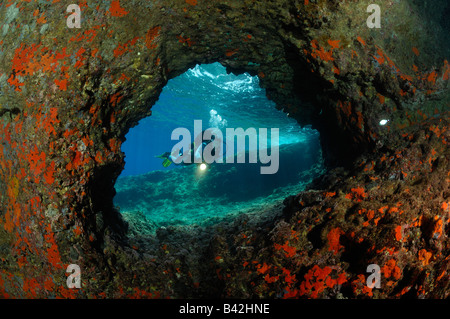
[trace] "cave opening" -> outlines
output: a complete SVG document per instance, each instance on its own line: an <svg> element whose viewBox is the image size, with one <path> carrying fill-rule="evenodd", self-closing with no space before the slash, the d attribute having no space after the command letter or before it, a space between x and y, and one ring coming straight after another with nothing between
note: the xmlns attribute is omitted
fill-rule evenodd
<svg viewBox="0 0 450 319"><path fill-rule="evenodd" d="M141 120L139 124L128 132L121 149L125 154L125 167L115 184L116 193L113 203L123 215L143 214L154 228L172 225L209 225L245 213L275 210L280 211L276 206L281 204L285 198L301 191L315 178L325 173L318 131L308 126L302 127L285 113L276 109L275 104L266 97L265 90L260 87L258 77L245 73L237 75L228 72L219 62L197 65L176 78L169 80L152 109L152 115ZM190 165L176 163L175 157L187 151L196 154L199 134L202 145L203 156L197 164L194 156ZM179 128L190 134L189 147L174 151L176 144L180 142L182 136L172 136ZM212 154L223 159L223 163L206 163L204 159L206 150L214 141L216 146ZM277 161L271 173L262 174L263 167L268 167ZM209 128L214 128L216 135L205 138ZM264 154L270 155L270 162L261 160ZM223 142L218 142L217 133L223 133ZM235 136L231 138L225 133L234 130Z"/></svg>

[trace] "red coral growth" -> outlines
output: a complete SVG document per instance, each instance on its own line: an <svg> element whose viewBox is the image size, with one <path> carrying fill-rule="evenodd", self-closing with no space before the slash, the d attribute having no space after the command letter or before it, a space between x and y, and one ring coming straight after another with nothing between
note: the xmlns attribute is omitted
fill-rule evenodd
<svg viewBox="0 0 450 319"><path fill-rule="evenodd" d="M82 234L82 229L78 226L77 226L73 229L73 233L74 232L76 236L78 236Z"/></svg>
<svg viewBox="0 0 450 319"><path fill-rule="evenodd" d="M232 50L227 50L225 53L226 56L229 57L233 56L233 55L237 54L238 50L239 49L236 49Z"/></svg>
<svg viewBox="0 0 450 319"><path fill-rule="evenodd" d="M327 236L328 241L329 245L329 251L333 251L335 255L338 253L341 248L345 248L340 244L339 239L340 241L340 236L345 233L338 227L331 229Z"/></svg>
<svg viewBox="0 0 450 319"><path fill-rule="evenodd" d="M363 208L363 209L358 210L358 214L363 215L361 214L366 214L367 219L368 220L364 222L363 225L365 227L369 226L370 222L374 217L375 215L375 211L373 210L367 210ZM377 225L380 218L376 218L378 219L374 219L375 226L376 225Z"/></svg>
<svg viewBox="0 0 450 319"><path fill-rule="evenodd" d="M442 234L443 230L443 220L441 219L437 216L435 216L435 221L433 225L432 237L436 239L440 238Z"/></svg>
<svg viewBox="0 0 450 319"><path fill-rule="evenodd" d="M355 194L355 198L364 198L368 195L365 192L364 188L360 187L356 188L352 188L351 191Z"/></svg>
<svg viewBox="0 0 450 319"><path fill-rule="evenodd" d="M37 127L38 129L43 127L47 133L48 135L52 134L56 137L56 131L54 127L54 125L60 123L60 121L57 117L57 115L58 109L55 107L51 107L53 108L50 108L49 112L40 123L38 123ZM35 118L39 121L42 117L38 116Z"/></svg>
<svg viewBox="0 0 450 319"><path fill-rule="evenodd" d="M269 267L266 263L263 263L262 267L261 265L258 265L257 270L257 272L261 273L259 274L264 274L266 272L270 269L270 265Z"/></svg>
<svg viewBox="0 0 450 319"><path fill-rule="evenodd" d="M120 1L118 0L113 0L109 9L109 11L113 17L122 17L128 14L129 12L130 11L126 11L123 7L120 6Z"/></svg>
<svg viewBox="0 0 450 319"><path fill-rule="evenodd" d="M136 37L128 41L124 44L118 44L118 46L114 49L113 54L114 52L114 57L118 57L129 51L130 51L130 47L135 45L137 41L137 40L141 39L138 37Z"/></svg>
<svg viewBox="0 0 450 319"><path fill-rule="evenodd" d="M364 188L360 187L356 188L352 188L351 190L351 193L348 193L345 197L348 199L353 199L357 201L358 202L362 201L367 195L365 192Z"/></svg>
<svg viewBox="0 0 450 319"><path fill-rule="evenodd" d="M187 43L190 48L193 43L190 38L185 38L182 36L178 35L176 36L180 43Z"/></svg>
<svg viewBox="0 0 450 319"><path fill-rule="evenodd" d="M70 39L69 42L79 42L83 40L86 40L88 43L93 41L97 35L98 33L98 29L99 29L106 26L105 24L101 25L97 25L92 28L87 30L82 33L83 32L80 32L75 36Z"/></svg>
<svg viewBox="0 0 450 319"><path fill-rule="evenodd" d="M79 68L84 65L84 62L83 62L86 58L82 55L87 51L83 48L80 48L76 53L75 55L77 59L76 58L75 68Z"/></svg>
<svg viewBox="0 0 450 319"><path fill-rule="evenodd" d="M358 42L359 42L364 46L366 46L366 42L359 36L357 38Z"/></svg>
<svg viewBox="0 0 450 319"><path fill-rule="evenodd" d="M47 232L44 236L45 240L50 246L47 250L47 258L50 263L54 268L58 269L62 269L63 267L61 262L61 258L59 252L58 247L55 240L53 231L51 229L51 224L47 224L49 225L46 228L46 232Z"/></svg>
<svg viewBox="0 0 450 319"><path fill-rule="evenodd" d="M71 160L66 166L66 170L70 171L71 170L75 170L82 166L83 166L89 163L91 159L89 155L87 154L85 155L78 150L76 144L73 144L70 148L74 153L74 155ZM89 143L84 145L87 147Z"/></svg>
<svg viewBox="0 0 450 319"><path fill-rule="evenodd" d="M50 185L54 183L55 178L54 177L55 167L55 163L53 160L50 165L47 169L47 170L44 175L44 180L45 178L46 183L50 184Z"/></svg>
<svg viewBox="0 0 450 319"><path fill-rule="evenodd" d="M30 278L32 279L25 278L23 282L23 287L22 287L24 291L29 293L29 297L36 298L37 296L37 292L39 291L40 287L39 283L38 282L35 278Z"/></svg>
<svg viewBox="0 0 450 319"><path fill-rule="evenodd" d="M397 241L401 241L402 239L402 226L400 225L396 227L395 230L395 237Z"/></svg>
<svg viewBox="0 0 450 319"><path fill-rule="evenodd" d="M351 284L353 292L355 295L359 295L361 293L365 294L370 297L372 297L373 296L372 289L367 286L365 276L362 274L361 274L357 276L357 279L353 280Z"/></svg>
<svg viewBox="0 0 450 319"><path fill-rule="evenodd" d="M378 209L378 211L382 214L384 215L386 211L389 207L390 206L384 206Z"/></svg>
<svg viewBox="0 0 450 319"><path fill-rule="evenodd" d="M316 59L318 58L324 61L333 61L334 59L332 55L333 51L333 47L330 51L325 51L323 47L320 47L318 50L318 41L316 40L312 40L311 43L311 47L312 45L313 49L311 53L311 56ZM332 41L333 45L336 45L335 41Z"/></svg>
<svg viewBox="0 0 450 319"><path fill-rule="evenodd" d="M46 156L44 152L39 152L36 145L35 145L33 150L31 150L28 158L30 170L33 173L35 182L36 183L38 184L40 180L39 176L43 171L45 167L45 162Z"/></svg>
<svg viewBox="0 0 450 319"><path fill-rule="evenodd" d="M113 94L110 99L110 103L115 107L123 98L123 97L120 92L116 92L118 93Z"/></svg>
<svg viewBox="0 0 450 319"><path fill-rule="evenodd" d="M380 65L384 64L385 60L385 58L382 50L380 49L377 50L378 58L377 56L373 56L374 58Z"/></svg>
<svg viewBox="0 0 450 319"><path fill-rule="evenodd" d="M15 87L15 90L20 92L24 83L19 81L18 76L34 75L36 71L49 72L55 72L60 60L70 56L66 54L66 48L63 48L61 53L56 52L54 53L46 47L44 47L38 50L41 46L41 44L34 44L30 46L26 46L22 45L16 49L12 62L12 70L13 72L8 80L9 84Z"/></svg>
<svg viewBox="0 0 450 319"><path fill-rule="evenodd" d="M328 276L332 273L332 268L328 266L321 268L317 265L310 269L304 277L305 281L300 284L299 295L303 296L307 295L313 298L318 298L321 293L327 288L333 288L336 284L341 285L347 281L345 273L340 274L336 280Z"/></svg>
<svg viewBox="0 0 450 319"><path fill-rule="evenodd" d="M427 251L428 250L422 249L421 249L418 254L418 257L420 261L422 261L423 266L424 266L428 265L430 260L432 256L432 253Z"/></svg>
<svg viewBox="0 0 450 319"><path fill-rule="evenodd" d="M160 26L157 26L150 29L149 30L146 35L145 42L148 49L154 49L158 46L155 44L154 45L154 41L159 35L161 28Z"/></svg>
<svg viewBox="0 0 450 319"><path fill-rule="evenodd" d="M100 164L104 162L104 158L101 153L100 151L97 151L95 158L95 161Z"/></svg>
<svg viewBox="0 0 450 319"><path fill-rule="evenodd" d="M334 66L333 71L336 75L339 75L340 73L340 69L338 67Z"/></svg>
<svg viewBox="0 0 450 319"><path fill-rule="evenodd" d="M52 279L48 277L47 277L44 282L44 289L48 292L54 291L53 290L53 289L55 285Z"/></svg>
<svg viewBox="0 0 450 319"><path fill-rule="evenodd" d="M396 260L392 259L391 258L381 269L381 271L387 279L391 277L392 277L397 280L399 280L402 274L402 273L401 269L397 266Z"/></svg>
<svg viewBox="0 0 450 319"><path fill-rule="evenodd" d="M267 275L264 278L264 279L267 283L271 283L275 282L279 280L279 276L275 276L271 277L269 274L265 274Z"/></svg>
<svg viewBox="0 0 450 319"><path fill-rule="evenodd" d="M427 81L433 84L433 86L436 82L437 78L437 73L434 71L430 73L427 77Z"/></svg>
<svg viewBox="0 0 450 319"><path fill-rule="evenodd" d="M286 241L284 245L280 245L275 243L274 246L276 250L280 250L283 249L286 256L287 257L289 258L294 256L296 253L296 248L288 245L288 241Z"/></svg>
<svg viewBox="0 0 450 319"><path fill-rule="evenodd" d="M7 81L10 85L15 87L15 91L20 92L23 90L19 87L26 85L25 84L20 82L17 77L14 77L14 75L11 75L9 79Z"/></svg>
<svg viewBox="0 0 450 319"><path fill-rule="evenodd" d="M35 54L40 46L40 45L33 44L27 47L21 44L21 46L15 50L15 54L12 60L12 69L16 75L29 75L34 73L37 67L33 60Z"/></svg>
<svg viewBox="0 0 450 319"><path fill-rule="evenodd" d="M56 81L54 81L56 85L57 85L60 90L65 91L67 90L67 79L60 80L56 79L54 80Z"/></svg>
<svg viewBox="0 0 450 319"><path fill-rule="evenodd" d="M283 267L282 270L282 271L285 276L284 281L290 285L295 283L296 281L296 275L291 275L291 271Z"/></svg>
<svg viewBox="0 0 450 319"><path fill-rule="evenodd" d="M109 141L109 145L111 150L113 153L117 153L119 151L121 146L121 142L118 140L114 139L110 139Z"/></svg>
<svg viewBox="0 0 450 319"><path fill-rule="evenodd" d="M332 40L330 39L327 41L330 46L334 49L339 48L340 44L339 46L340 40Z"/></svg>

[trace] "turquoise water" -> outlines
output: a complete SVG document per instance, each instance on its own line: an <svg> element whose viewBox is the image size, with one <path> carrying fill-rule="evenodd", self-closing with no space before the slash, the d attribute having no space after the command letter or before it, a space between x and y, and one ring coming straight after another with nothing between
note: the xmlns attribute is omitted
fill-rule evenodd
<svg viewBox="0 0 450 319"><path fill-rule="evenodd" d="M295 120L288 118L286 114L275 109L275 104L266 98L264 89L259 88L258 78L245 73L240 75L227 74L225 68L218 63L206 65L198 65L176 78L170 80L162 92L158 101L152 108L152 116L144 119L127 134L122 150L125 154L125 168L116 183L115 205L123 212L141 211L151 220L159 225L200 223L203 221L238 213L280 202L287 196L301 191L310 180L322 173L320 144L317 131L307 128L301 128ZM262 175L260 169L263 164L259 162L254 164L248 163L248 153L245 163L226 164L214 163L210 165L203 171L196 165L185 166L172 164L167 168L162 167L163 160L155 157L170 150L179 140L171 140L172 131L177 128L187 128L194 139L194 120L202 120L202 130L212 127L220 129L224 136L227 128L255 128L257 133L261 128L279 128L279 167L276 174ZM227 151L227 157L237 156L239 152L252 151L247 140L246 149ZM269 150L272 142L269 133ZM225 148L231 144L225 140Z"/></svg>

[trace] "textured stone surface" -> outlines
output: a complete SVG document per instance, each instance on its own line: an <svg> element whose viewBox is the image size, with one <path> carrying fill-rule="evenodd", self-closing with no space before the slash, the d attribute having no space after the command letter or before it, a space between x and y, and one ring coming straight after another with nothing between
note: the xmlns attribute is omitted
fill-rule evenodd
<svg viewBox="0 0 450 319"><path fill-rule="evenodd" d="M448 44L447 1L378 1L382 9L382 29L370 30L366 25L368 1L253 1L209 1L191 0L153 1L81 1L82 29L68 29L65 23L68 1L5 1L0 4L0 199L0 293L1 297L115 297L346 297L447 297L449 292L449 173L448 130L450 66L445 58L450 56ZM218 61L234 72L247 72L258 76L270 99L302 124L313 124L321 133L323 152L330 167L346 167L333 169L309 190L286 200L286 208L260 214L260 219L239 220L207 229L160 229L156 238L147 233L141 217L127 224L113 207L114 183L124 164L120 146L129 128L151 113L150 109L167 81L197 64ZM373 262L382 266L384 289L371 291L364 287L365 266ZM82 267L83 285L79 290L66 289L65 268L74 262ZM386 127L377 125L382 117L391 120Z"/></svg>

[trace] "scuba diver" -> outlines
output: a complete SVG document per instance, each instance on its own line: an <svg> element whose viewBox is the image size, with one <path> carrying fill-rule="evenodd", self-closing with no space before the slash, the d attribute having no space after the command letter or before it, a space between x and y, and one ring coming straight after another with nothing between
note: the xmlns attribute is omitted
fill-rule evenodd
<svg viewBox="0 0 450 319"><path fill-rule="evenodd" d="M170 153L172 152L166 152L161 155L155 157L159 158L164 159L162 164L164 168L169 167L173 162L175 165L181 165L185 166L195 164L195 159L198 158L202 159L201 151L204 147L210 143L215 140L214 134L210 140L203 141L200 145L196 146L195 141L191 143L190 148L187 154L184 154L181 149L177 155L176 152ZM190 156L191 158L190 163L186 163L185 161L181 161L181 163L177 164L176 159L186 156ZM214 148L211 155L215 156L215 150ZM203 136L204 131L202 131L201 136Z"/></svg>

